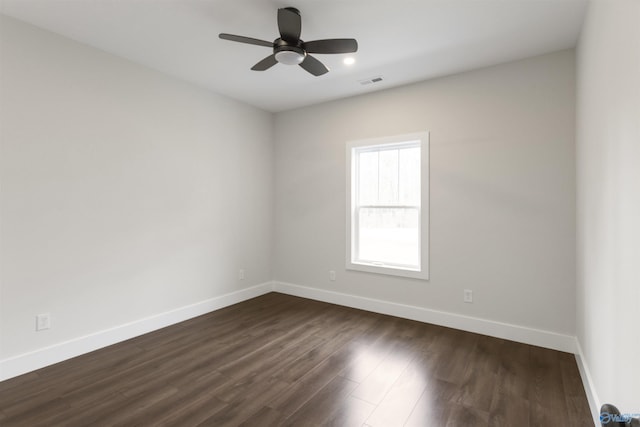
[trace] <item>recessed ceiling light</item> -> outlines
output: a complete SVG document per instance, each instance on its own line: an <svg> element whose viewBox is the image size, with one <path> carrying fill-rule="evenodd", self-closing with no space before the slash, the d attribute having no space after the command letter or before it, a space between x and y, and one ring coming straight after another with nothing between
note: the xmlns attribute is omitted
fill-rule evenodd
<svg viewBox="0 0 640 427"><path fill-rule="evenodd" d="M353 65L355 62L355 58L351 57L346 57L343 61L344 64L347 65Z"/></svg>

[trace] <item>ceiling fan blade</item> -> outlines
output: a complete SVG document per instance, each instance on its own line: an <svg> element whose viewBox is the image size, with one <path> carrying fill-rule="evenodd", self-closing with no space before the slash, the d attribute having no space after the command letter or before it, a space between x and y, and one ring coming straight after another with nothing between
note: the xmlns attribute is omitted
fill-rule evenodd
<svg viewBox="0 0 640 427"><path fill-rule="evenodd" d="M255 71L263 71L268 69L277 63L277 61L274 54L272 54L263 59L254 65L251 69Z"/></svg>
<svg viewBox="0 0 640 427"><path fill-rule="evenodd" d="M315 76L319 76L324 74L329 71L327 67L318 60L310 55L307 55L302 63L299 64L302 68Z"/></svg>
<svg viewBox="0 0 640 427"><path fill-rule="evenodd" d="M318 40L306 42L304 44L304 49L309 53L332 54L349 53L356 52L358 48L357 40L353 39L327 39L323 40Z"/></svg>
<svg viewBox="0 0 640 427"><path fill-rule="evenodd" d="M301 18L298 10L294 8L280 8L278 11L277 21L281 39L290 43L296 43L299 41L301 32Z"/></svg>
<svg viewBox="0 0 640 427"><path fill-rule="evenodd" d="M221 39L250 44L268 47L273 47L273 42L270 42L253 38L242 36L224 33L220 33L219 38Z"/></svg>

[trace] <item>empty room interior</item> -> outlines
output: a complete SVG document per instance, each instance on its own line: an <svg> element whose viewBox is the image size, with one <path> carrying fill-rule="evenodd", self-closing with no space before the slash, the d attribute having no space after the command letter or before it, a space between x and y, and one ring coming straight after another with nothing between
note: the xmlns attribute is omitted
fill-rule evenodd
<svg viewBox="0 0 640 427"><path fill-rule="evenodd" d="M598 426L640 419L640 0L452 0L448 1L174 0L165 1L53 0L0 0L0 425L5 426L206 426Z"/></svg>

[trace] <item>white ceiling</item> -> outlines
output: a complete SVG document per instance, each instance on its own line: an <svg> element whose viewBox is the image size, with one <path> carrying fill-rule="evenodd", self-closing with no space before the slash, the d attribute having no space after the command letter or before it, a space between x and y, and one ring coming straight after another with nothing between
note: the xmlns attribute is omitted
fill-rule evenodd
<svg viewBox="0 0 640 427"><path fill-rule="evenodd" d="M386 88L508 61L573 47L577 43L587 0L246 0L0 0L0 12L139 63L269 111L275 112ZM278 37L276 17L278 7L294 6L302 12L302 40L333 38L357 38L359 45L355 65L345 66L342 61L346 55L314 55L332 70L321 77L314 77L299 67L279 64L264 72L250 71L251 66L272 52L269 48L220 40L217 33L225 32L271 41ZM363 86L357 81L382 75L383 82Z"/></svg>

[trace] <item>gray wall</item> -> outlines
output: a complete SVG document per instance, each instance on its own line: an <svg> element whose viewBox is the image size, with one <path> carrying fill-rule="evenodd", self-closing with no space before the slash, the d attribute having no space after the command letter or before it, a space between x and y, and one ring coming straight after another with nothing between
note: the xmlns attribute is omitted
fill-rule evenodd
<svg viewBox="0 0 640 427"><path fill-rule="evenodd" d="M617 405L623 413L640 413L640 294L640 2L636 0L591 1L578 50L577 121L577 233L578 244L577 335L583 352L584 362L590 374L597 405L608 402Z"/></svg>
<svg viewBox="0 0 640 427"><path fill-rule="evenodd" d="M2 25L1 109L1 209L2 223L0 329L0 360L188 305L271 280L272 182L272 115L181 82L151 70L3 16ZM53 329L39 333L34 331L36 313L51 312ZM246 280L238 281L238 268L246 268Z"/></svg>
<svg viewBox="0 0 640 427"><path fill-rule="evenodd" d="M570 335L575 335L575 250L574 51L564 51L480 70L278 114L275 127L275 225L274 276L277 281L477 317ZM350 140L422 131L430 131L431 184L430 217L431 280L424 281L383 276L345 270L345 143ZM463 304L464 288L474 290L474 304ZM337 270L337 281L329 281L328 270Z"/></svg>

